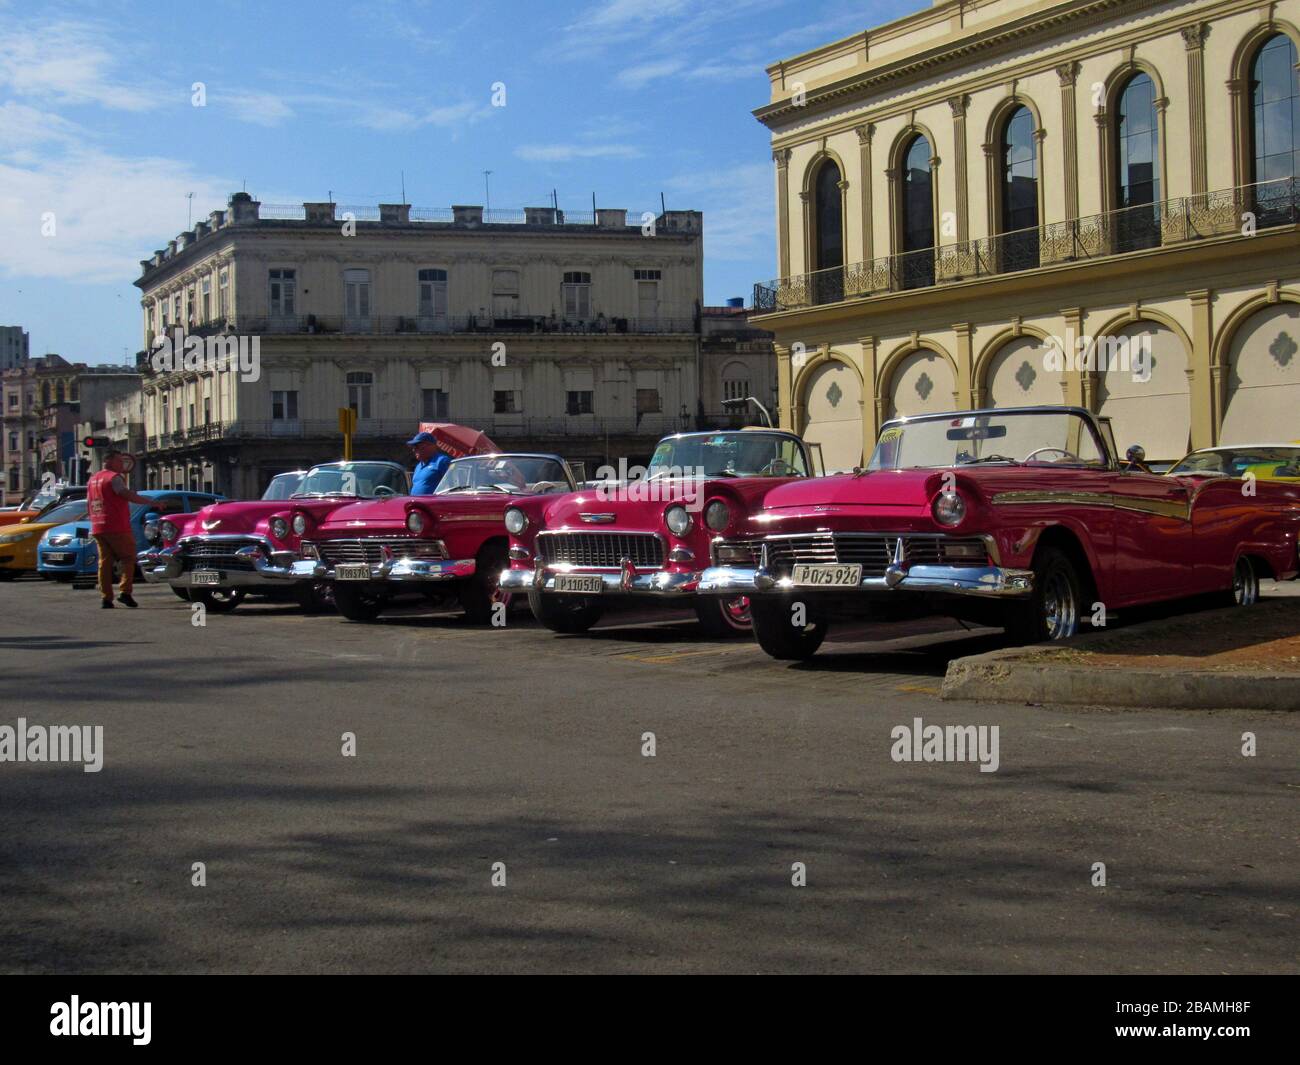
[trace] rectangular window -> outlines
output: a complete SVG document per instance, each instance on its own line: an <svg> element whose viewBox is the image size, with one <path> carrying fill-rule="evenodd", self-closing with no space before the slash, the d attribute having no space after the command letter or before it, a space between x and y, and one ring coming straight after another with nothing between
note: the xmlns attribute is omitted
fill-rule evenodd
<svg viewBox="0 0 1300 1065"><path fill-rule="evenodd" d="M191 429L197 425L196 414L196 407L194 403L190 403L188 410L188 423Z"/></svg>
<svg viewBox="0 0 1300 1065"><path fill-rule="evenodd" d="M443 269L420 269L418 273L418 312L421 318L445 317L447 313L447 271Z"/></svg>
<svg viewBox="0 0 1300 1065"><path fill-rule="evenodd" d="M205 397L203 401L204 413L204 424L206 425L211 423L211 397Z"/></svg>
<svg viewBox="0 0 1300 1065"><path fill-rule="evenodd" d="M229 273L228 269L223 269L219 272L218 303L218 316L224 319L228 313L228 289Z"/></svg>
<svg viewBox="0 0 1300 1065"><path fill-rule="evenodd" d="M371 305L370 274L367 269L349 269L344 271L345 315L349 322L356 324L368 323L371 315Z"/></svg>
<svg viewBox="0 0 1300 1065"><path fill-rule="evenodd" d="M651 413L657 413L661 411L660 391L655 388L637 388L636 393L636 409L638 414Z"/></svg>
<svg viewBox="0 0 1300 1065"><path fill-rule="evenodd" d="M657 269L634 269L634 279L637 281L652 281L657 282L662 279L662 271Z"/></svg>
<svg viewBox="0 0 1300 1065"><path fill-rule="evenodd" d="M568 415L592 414L593 410L593 392L582 390L577 391L569 390L567 394L567 402L566 409Z"/></svg>
<svg viewBox="0 0 1300 1065"><path fill-rule="evenodd" d="M298 420L298 394L296 390L272 391L272 420Z"/></svg>
<svg viewBox="0 0 1300 1065"><path fill-rule="evenodd" d="M18 394L11 392L8 397L8 403L9 409L13 410L18 408Z"/></svg>
<svg viewBox="0 0 1300 1065"><path fill-rule="evenodd" d="M428 421L445 421L449 415L449 393L441 389L425 388L422 392L422 419Z"/></svg>
<svg viewBox="0 0 1300 1065"><path fill-rule="evenodd" d="M498 318L513 318L519 315L520 304L519 300L520 284L520 271L509 269L494 270L492 275L493 289L493 317Z"/></svg>
<svg viewBox="0 0 1300 1065"><path fill-rule="evenodd" d="M564 314L567 319L584 320L591 318L591 276L589 272L572 271L564 273L563 294Z"/></svg>
<svg viewBox="0 0 1300 1065"><path fill-rule="evenodd" d="M742 400L750 395L749 380L734 378L723 381L723 399L728 400Z"/></svg>
<svg viewBox="0 0 1300 1065"><path fill-rule="evenodd" d="M495 390L493 394L494 400L494 414L510 414L520 412L517 400L518 394L515 390Z"/></svg>
<svg viewBox="0 0 1300 1065"><path fill-rule="evenodd" d="M209 276L201 281L201 321L206 322L211 321L211 280Z"/></svg>
<svg viewBox="0 0 1300 1065"><path fill-rule="evenodd" d="M358 419L367 419L371 417L371 395L373 384L373 375L368 372L349 372L346 377L348 404L357 414Z"/></svg>
<svg viewBox="0 0 1300 1065"><path fill-rule="evenodd" d="M274 269L269 271L270 285L269 301L270 305L270 316L275 317L291 317L295 315L296 281L296 271L292 269Z"/></svg>
<svg viewBox="0 0 1300 1065"><path fill-rule="evenodd" d="M18 441L19 437L17 432L10 432L8 447L10 451L14 451L18 450Z"/></svg>

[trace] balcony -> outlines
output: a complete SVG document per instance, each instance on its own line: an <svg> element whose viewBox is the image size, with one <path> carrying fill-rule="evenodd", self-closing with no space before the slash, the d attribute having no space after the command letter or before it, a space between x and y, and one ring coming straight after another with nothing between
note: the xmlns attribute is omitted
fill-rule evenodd
<svg viewBox="0 0 1300 1065"><path fill-rule="evenodd" d="M520 414L485 415L453 415L449 420L482 430L503 446L521 438L560 437L587 438L628 435L659 438L664 435L697 428L694 417L648 412L639 418L632 416L604 417L585 415L543 417ZM146 443L149 451L189 448L211 442L233 443L293 439L339 439L337 419L278 419L274 420L243 420L205 425L192 430L151 436ZM412 435L420 418L413 417L401 419L360 419L354 438L358 440L384 440L390 443L402 443ZM711 428L724 423L711 416L700 425Z"/></svg>
<svg viewBox="0 0 1300 1065"><path fill-rule="evenodd" d="M1209 238L1241 234L1244 215L1253 214L1256 231L1300 223L1300 180L1291 178L1125 208L1059 223L885 257L755 284L753 305L758 313L787 311L1013 273L1069 263L1104 259L1154 248L1185 245Z"/></svg>
<svg viewBox="0 0 1300 1065"><path fill-rule="evenodd" d="M469 315L348 316L312 314L287 316L241 317L232 324L231 331L244 335L291 334L380 335L425 334L491 334L640 335L695 334L699 328L694 317L610 318L599 315L592 318L563 319L552 316L517 313L509 316Z"/></svg>

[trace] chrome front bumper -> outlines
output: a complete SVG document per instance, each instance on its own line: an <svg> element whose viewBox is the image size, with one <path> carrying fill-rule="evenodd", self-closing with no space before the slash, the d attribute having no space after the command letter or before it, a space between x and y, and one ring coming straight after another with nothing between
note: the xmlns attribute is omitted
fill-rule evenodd
<svg viewBox="0 0 1300 1065"><path fill-rule="evenodd" d="M476 571L476 559L451 560L394 559L378 564L370 564L371 582L415 583L449 581L472 577ZM299 579L336 581L334 568L319 560L299 560L292 565L292 576Z"/></svg>
<svg viewBox="0 0 1300 1065"><path fill-rule="evenodd" d="M1033 574L1031 570L1010 569L997 566L963 567L940 565L916 565L905 568L890 565L881 577L864 577L856 587L795 585L790 577L781 577L761 567L714 566L706 569L700 577L698 590L701 594L750 595L826 592L852 595L866 593L922 592L1000 598L1025 598L1033 593Z"/></svg>
<svg viewBox="0 0 1300 1065"><path fill-rule="evenodd" d="M267 545L250 545L235 552L236 556L251 561L252 570L225 568L219 565L200 567L221 571L224 575L217 585L200 585L195 587L240 587L281 585L296 578L292 568L296 555L288 551L274 551ZM137 555L137 561L147 582L176 584L191 587L181 554L176 547L146 550Z"/></svg>
<svg viewBox="0 0 1300 1065"><path fill-rule="evenodd" d="M639 572L629 565L619 570L588 571L547 568L504 570L500 577L500 587L503 591L520 592L535 590L557 594L575 594L571 593L555 593L555 576L560 575L600 577L605 594L636 594L669 597L689 596L696 592L700 577L698 572L686 573L657 570Z"/></svg>

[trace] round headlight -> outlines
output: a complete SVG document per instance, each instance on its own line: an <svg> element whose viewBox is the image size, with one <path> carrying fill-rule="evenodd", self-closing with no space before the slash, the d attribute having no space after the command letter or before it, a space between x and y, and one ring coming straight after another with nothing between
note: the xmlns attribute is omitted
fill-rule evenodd
<svg viewBox="0 0 1300 1065"><path fill-rule="evenodd" d="M719 500L715 500L709 504L704 513L705 524L712 530L720 532L726 528L730 522L731 517L729 509L725 503Z"/></svg>
<svg viewBox="0 0 1300 1065"><path fill-rule="evenodd" d="M685 534L690 530L692 523L691 516L682 505L674 505L665 512L665 523L667 527L674 535L681 536Z"/></svg>
<svg viewBox="0 0 1300 1065"><path fill-rule="evenodd" d="M286 537L288 530L288 524L285 519L277 517L270 522L270 531L276 539L282 540Z"/></svg>
<svg viewBox="0 0 1300 1065"><path fill-rule="evenodd" d="M933 516L938 523L945 526L955 526L961 523L966 515L966 505L962 497L956 491L946 491L940 493L935 499L932 509Z"/></svg>
<svg viewBox="0 0 1300 1065"><path fill-rule="evenodd" d="M409 531L415 535L419 535L422 531L425 525L425 521L422 513L418 510L411 510L408 514L406 521L406 525Z"/></svg>
<svg viewBox="0 0 1300 1065"><path fill-rule="evenodd" d="M528 518L523 511L514 507L506 509L504 520L507 531L513 535L520 535L528 527Z"/></svg>
<svg viewBox="0 0 1300 1065"><path fill-rule="evenodd" d="M160 534L157 522L149 522L144 525L143 534L146 540L152 543L156 543L159 539Z"/></svg>
<svg viewBox="0 0 1300 1065"><path fill-rule="evenodd" d="M293 516L291 525L294 533L300 537L307 531L307 521L304 514L298 513Z"/></svg>
<svg viewBox="0 0 1300 1065"><path fill-rule="evenodd" d="M158 526L158 530L163 542L170 542L176 538L178 532L177 528L172 522L164 520Z"/></svg>

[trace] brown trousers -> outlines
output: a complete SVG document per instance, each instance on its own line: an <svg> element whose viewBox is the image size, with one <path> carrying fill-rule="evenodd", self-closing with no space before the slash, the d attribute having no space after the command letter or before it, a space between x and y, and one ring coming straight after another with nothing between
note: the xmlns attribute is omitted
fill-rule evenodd
<svg viewBox="0 0 1300 1065"><path fill-rule="evenodd" d="M122 568L120 584L120 594L130 594L133 588L136 559L135 537L130 533L100 533L93 536L98 548L98 588L102 598L111 599L113 595L114 563L120 563Z"/></svg>

